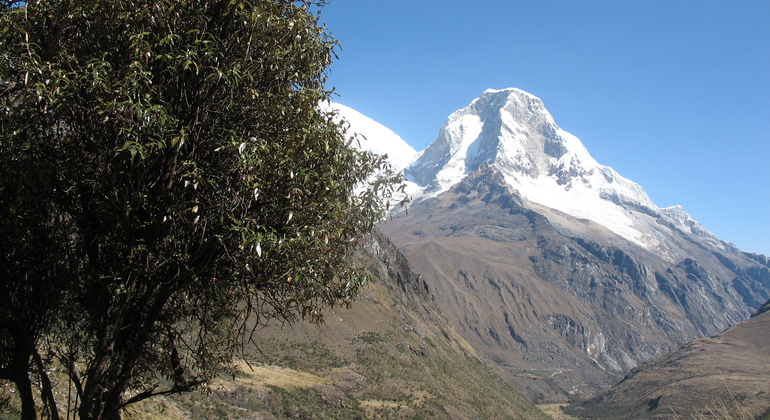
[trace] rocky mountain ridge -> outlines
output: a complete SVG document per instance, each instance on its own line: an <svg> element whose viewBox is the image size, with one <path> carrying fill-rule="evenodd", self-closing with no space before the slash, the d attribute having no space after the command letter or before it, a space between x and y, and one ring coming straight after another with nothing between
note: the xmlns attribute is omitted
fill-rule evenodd
<svg viewBox="0 0 770 420"><path fill-rule="evenodd" d="M400 246L435 294L439 306L461 336L504 377L537 402L578 400L607 388L644 360L666 353L695 338L715 334L744 319L770 297L770 266L764 256L743 253L708 232L680 207L658 208L640 186L595 161L577 138L558 127L539 99L518 89L489 90L465 108L449 116L436 139L406 170L414 200L407 215L398 214L380 227Z"/></svg>
<svg viewBox="0 0 770 420"><path fill-rule="evenodd" d="M679 245L691 253L674 263L628 241L592 221L581 220L527 201L505 184L503 174L488 166L469 176L447 192L414 205L406 216L402 214L380 226L403 250L437 296L438 304L461 335L506 378L537 402L565 401L591 395L608 387L644 360L672 351L687 341L723 330L748 316L770 287L769 266L741 253L729 253L702 245Z"/></svg>

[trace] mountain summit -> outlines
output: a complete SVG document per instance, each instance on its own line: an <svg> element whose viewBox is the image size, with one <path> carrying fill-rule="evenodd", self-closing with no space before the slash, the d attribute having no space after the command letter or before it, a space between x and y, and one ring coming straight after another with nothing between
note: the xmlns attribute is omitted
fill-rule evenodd
<svg viewBox="0 0 770 420"><path fill-rule="evenodd" d="M397 142L380 141L353 117L350 129L364 135L405 168L413 200L408 213L398 213L380 227L403 251L434 294L440 308L460 335L507 380L536 402L560 402L582 399L608 387L645 360L671 352L690 340L718 333L746 318L770 298L770 261L764 256L745 253L716 237L696 222L680 207L658 208L640 186L593 159L580 140L558 126L539 98L518 89L488 90L464 108L449 116L434 142L420 154L407 150Z"/></svg>
<svg viewBox="0 0 770 420"><path fill-rule="evenodd" d="M559 127L540 99L519 89L510 88L502 90L488 90L466 107L453 113L445 122L436 139L406 171L407 178L414 182L411 192L416 201L441 194L483 166L491 166L500 171L508 185L529 201L560 211L576 218L590 220L607 228L623 238L649 249L660 248L663 244L655 225L650 225L649 214L657 219L662 217L679 228L707 239L714 245L724 250L734 248L710 234L688 216L681 207L662 209L655 205L641 186L623 177L610 167L599 164L590 154L579 139ZM636 216L626 211L630 207L642 213Z"/></svg>

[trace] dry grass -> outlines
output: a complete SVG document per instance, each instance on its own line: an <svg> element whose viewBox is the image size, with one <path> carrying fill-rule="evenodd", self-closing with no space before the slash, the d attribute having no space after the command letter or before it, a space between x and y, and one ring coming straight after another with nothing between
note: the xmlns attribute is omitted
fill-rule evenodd
<svg viewBox="0 0 770 420"><path fill-rule="evenodd" d="M243 375L238 378L239 383L255 387L260 387L273 386L283 388L311 388L317 385L323 384L330 385L333 381L310 373L277 366L261 366L248 364L243 361L237 363Z"/></svg>
<svg viewBox="0 0 770 420"><path fill-rule="evenodd" d="M562 408L565 405L561 404L540 404L536 406L547 415L556 420L578 420L577 418L569 415L563 412Z"/></svg>
<svg viewBox="0 0 770 420"><path fill-rule="evenodd" d="M760 418L751 413L743 406L740 403L727 385L724 376L722 376L722 382L726 391L730 397L728 402L720 400L713 404L705 407L701 413L696 414L692 414L688 420L754 420ZM685 420L681 417L672 409L673 414L676 420Z"/></svg>

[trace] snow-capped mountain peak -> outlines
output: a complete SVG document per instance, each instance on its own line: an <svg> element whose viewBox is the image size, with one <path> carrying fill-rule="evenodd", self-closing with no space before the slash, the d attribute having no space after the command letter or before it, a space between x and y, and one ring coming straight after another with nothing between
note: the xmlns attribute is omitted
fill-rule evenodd
<svg viewBox="0 0 770 420"><path fill-rule="evenodd" d="M488 90L466 107L450 115L434 142L426 149L421 159L412 166L409 171L415 182L431 191L444 191L464 176L474 171L482 163L496 163L530 176L539 176L539 170L557 165L564 168L585 163L589 166L597 165L579 141L570 136L559 135L559 129L539 98L518 89Z"/></svg>
<svg viewBox="0 0 770 420"><path fill-rule="evenodd" d="M509 88L500 90L488 90L466 107L451 114L441 128L435 140L423 152L417 152L395 133L370 118L344 105L333 103L326 105L351 124L349 133L362 134L361 149L388 156L395 169L404 171L409 182L407 191L415 205L421 200L439 195L480 169L489 167L501 173L505 184L526 201L566 214L576 219L589 220L646 249L659 249L665 254L668 233L662 229L663 225L700 238L721 249L734 249L733 245L720 240L692 219L679 207L661 209L654 204L642 187L618 174L613 168L599 164L591 155L579 139L558 126L540 98L519 89Z"/></svg>
<svg viewBox="0 0 770 420"><path fill-rule="evenodd" d="M380 229L405 251L437 296L436 302L460 333L514 381L538 395L560 386L566 396L584 392L585 386L607 375L611 384L647 358L673 350L694 336L712 334L747 316L767 300L768 263L766 257L742 252L706 231L680 207L658 208L641 187L593 159L579 139L560 128L538 98L516 89L490 90L448 118L435 140L405 173L416 184L409 213L397 214ZM554 366L560 370L543 385L518 375L523 369L546 371ZM499 358L514 353L514 358Z"/></svg>
<svg viewBox="0 0 770 420"><path fill-rule="evenodd" d="M642 245L654 243L628 212L626 207L631 206L651 213L659 210L641 187L620 175L611 168L600 164L592 157L579 139L559 127L540 99L519 89L511 88L500 90L488 90L466 107L453 113L446 121L435 140L406 171L407 177L418 185L411 193L416 200L441 194L484 165L493 166L503 174L507 184L528 200L557 210L578 218L591 220L604 226L627 239Z"/></svg>

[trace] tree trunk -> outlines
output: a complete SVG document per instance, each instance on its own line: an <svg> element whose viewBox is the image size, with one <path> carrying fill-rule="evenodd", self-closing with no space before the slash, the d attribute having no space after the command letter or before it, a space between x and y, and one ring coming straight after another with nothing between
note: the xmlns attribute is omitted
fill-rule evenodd
<svg viewBox="0 0 770 420"><path fill-rule="evenodd" d="M16 350L14 365L13 369L15 370L14 376L19 390L22 401L22 418L27 419L35 419L37 415L35 408L34 396L31 391L31 381L29 377L29 372L32 368L33 361L40 379L40 391L43 402L48 408L48 415L51 420L59 420L58 413L52 386L45 369L45 366L36 348L34 339L28 330L21 321L15 320L15 328L12 328ZM31 417L25 417L25 410L29 412L31 406L31 411L26 415ZM23 395L28 392L29 396ZM26 388L30 388L29 392Z"/></svg>
<svg viewBox="0 0 770 420"><path fill-rule="evenodd" d="M1 379L6 379L12 382L15 386L18 392L21 405L21 420L37 420L37 415L32 384L29 374L31 355L28 348L21 342L17 329L11 329L14 350L12 354L12 360L7 364L7 368L2 370Z"/></svg>
<svg viewBox="0 0 770 420"><path fill-rule="evenodd" d="M119 420L121 416L122 395L123 389L110 364L111 361L108 356L103 356L100 363L96 364L89 370L87 380L81 398L81 402L79 410L79 416L81 420Z"/></svg>
<svg viewBox="0 0 770 420"><path fill-rule="evenodd" d="M108 392L104 392L97 395L82 400L79 410L79 416L81 420L121 420L121 410L122 400L118 399L116 402L114 398L107 397Z"/></svg>
<svg viewBox="0 0 770 420"><path fill-rule="evenodd" d="M139 298L146 306L134 305L129 302L117 309L112 317L107 318L102 336L95 347L96 355L86 373L85 382L79 414L81 420L119 420L124 402L123 395L133 374L133 367L141 356L142 351L163 308L170 299L172 288L166 288L145 293Z"/></svg>
<svg viewBox="0 0 770 420"><path fill-rule="evenodd" d="M26 369L21 372L17 372L17 374L21 374L22 378L17 375L13 382L14 382L19 393L19 397L21 401L21 420L37 420L37 414L32 386Z"/></svg>
<svg viewBox="0 0 770 420"><path fill-rule="evenodd" d="M107 346L106 350L94 360L92 366L87 370L85 385L83 389L79 411L80 420L117 420L121 418L120 409L122 405L122 397L125 381L120 378L118 373L121 362L121 355L112 351L112 346Z"/></svg>

